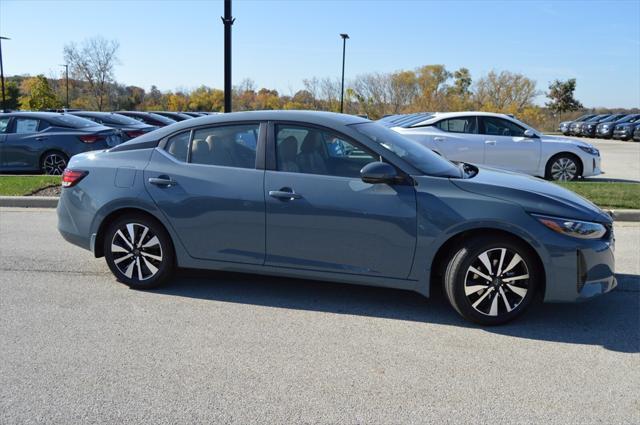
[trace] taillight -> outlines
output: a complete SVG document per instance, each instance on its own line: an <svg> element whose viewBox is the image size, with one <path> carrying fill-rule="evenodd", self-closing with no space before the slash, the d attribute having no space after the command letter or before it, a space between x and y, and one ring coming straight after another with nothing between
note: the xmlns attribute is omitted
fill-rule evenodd
<svg viewBox="0 0 640 425"><path fill-rule="evenodd" d="M101 140L104 140L104 137L99 135L81 135L83 136L79 136L79 138L82 142L87 143L94 143Z"/></svg>
<svg viewBox="0 0 640 425"><path fill-rule="evenodd" d="M71 187L75 185L87 175L88 175L88 171L80 170L73 170L68 168L64 170L62 177L62 187L65 188Z"/></svg>
<svg viewBox="0 0 640 425"><path fill-rule="evenodd" d="M129 138L133 138L138 137L146 133L142 131L125 131L125 133Z"/></svg>

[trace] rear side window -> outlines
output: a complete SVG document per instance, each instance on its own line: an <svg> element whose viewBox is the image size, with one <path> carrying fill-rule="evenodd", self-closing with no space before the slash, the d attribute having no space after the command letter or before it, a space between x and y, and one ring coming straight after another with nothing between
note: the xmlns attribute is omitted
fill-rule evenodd
<svg viewBox="0 0 640 425"><path fill-rule="evenodd" d="M15 131L16 134L23 134L34 133L38 131L39 120L35 119L27 118L16 118Z"/></svg>
<svg viewBox="0 0 640 425"><path fill-rule="evenodd" d="M259 124L254 124L232 125L208 128L195 131L192 143L191 157L190 162L197 164L223 166L242 168L255 168L256 152L259 129Z"/></svg>
<svg viewBox="0 0 640 425"><path fill-rule="evenodd" d="M473 117L462 117L447 119L438 122L436 125L438 128L444 131L454 133L476 133L476 118L472 116Z"/></svg>
<svg viewBox="0 0 640 425"><path fill-rule="evenodd" d="M88 119L66 114L50 118L52 124L56 126L76 128L80 128L95 127L96 123Z"/></svg>
<svg viewBox="0 0 640 425"><path fill-rule="evenodd" d="M165 149L168 153L178 160L185 162L187 161L188 149L190 136L190 132L187 131L174 136L168 139Z"/></svg>

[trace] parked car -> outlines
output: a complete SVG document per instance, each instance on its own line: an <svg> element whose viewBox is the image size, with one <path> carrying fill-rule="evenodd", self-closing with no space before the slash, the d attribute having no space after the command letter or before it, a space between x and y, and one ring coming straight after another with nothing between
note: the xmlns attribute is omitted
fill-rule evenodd
<svg viewBox="0 0 640 425"><path fill-rule="evenodd" d="M634 131L640 124L640 115L634 119L624 123L616 124L612 135L613 139L625 140L629 140L633 138Z"/></svg>
<svg viewBox="0 0 640 425"><path fill-rule="evenodd" d="M488 166L556 180L574 180L578 178L601 174L599 151L593 146L584 142L559 136L546 135L512 117L501 114L481 112L453 112L449 113L426 113L382 118L380 122L406 137L411 138L450 160Z"/></svg>
<svg viewBox="0 0 640 425"><path fill-rule="evenodd" d="M432 286L443 283L446 296L456 311L469 320L488 325L504 323L522 314L537 294L550 302L583 300L615 288L612 217L580 196L557 185L514 173L450 162L427 148L377 123L354 116L312 111L260 111L223 114L180 123L154 131L108 151L73 157L63 179L63 188L58 207L58 229L65 239L104 258L118 280L136 289L149 289L168 282L176 267L229 270L407 289L429 296Z"/></svg>
<svg viewBox="0 0 640 425"><path fill-rule="evenodd" d="M573 122L570 126L570 134L574 136L581 136L582 134L582 127L585 123L593 121L596 121L600 119L604 119L611 114L599 114L592 117L579 122Z"/></svg>
<svg viewBox="0 0 640 425"><path fill-rule="evenodd" d="M136 111L117 111L116 114L122 115L133 118L148 125L159 127L163 127L168 125L173 124L177 121L171 119L160 115L148 112Z"/></svg>
<svg viewBox="0 0 640 425"><path fill-rule="evenodd" d="M193 118L193 117L187 114L179 112L157 111L152 111L153 113L172 119L177 122L178 122Z"/></svg>
<svg viewBox="0 0 640 425"><path fill-rule="evenodd" d="M595 116L597 114L585 114L576 119L572 121L564 121L559 124L559 131L563 133L565 135L571 135L571 124L576 123L582 122Z"/></svg>
<svg viewBox="0 0 640 425"><path fill-rule="evenodd" d="M102 125L119 130L124 141L140 136L150 131L157 129L158 127L145 124L133 118L110 112L80 111L76 112L71 112L70 114L88 119Z"/></svg>
<svg viewBox="0 0 640 425"><path fill-rule="evenodd" d="M596 130L599 125L606 123L613 123L618 120L626 117L626 114L613 114L599 120L585 122L581 127L581 135L585 137L590 137L592 138L596 136Z"/></svg>
<svg viewBox="0 0 640 425"><path fill-rule="evenodd" d="M635 141L640 142L640 123L635 123L635 126L632 138Z"/></svg>
<svg viewBox="0 0 640 425"><path fill-rule="evenodd" d="M108 148L119 145L122 140L117 131L86 119L67 114L44 112L14 112L0 114L0 171L5 172L42 172L46 174L57 175L62 174L67 165L69 158L78 153Z"/></svg>
<svg viewBox="0 0 640 425"><path fill-rule="evenodd" d="M636 120L640 118L640 114L627 114L629 115L624 115L620 118L616 120L605 120L598 124L595 131L595 137L603 138L608 139L612 138L615 127L619 124L623 124L628 122L631 123L635 122Z"/></svg>

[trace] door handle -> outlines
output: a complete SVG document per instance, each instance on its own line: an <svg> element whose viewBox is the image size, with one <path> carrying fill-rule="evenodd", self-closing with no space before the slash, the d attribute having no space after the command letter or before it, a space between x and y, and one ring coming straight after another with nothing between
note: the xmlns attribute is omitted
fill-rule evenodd
<svg viewBox="0 0 640 425"><path fill-rule="evenodd" d="M269 191L269 196L279 199L284 200L288 200L288 201L297 199L301 199L303 197L299 194L295 193L292 189L288 188L283 188L280 190Z"/></svg>
<svg viewBox="0 0 640 425"><path fill-rule="evenodd" d="M494 140L487 140L486 139L485 144L490 145L496 145L496 141Z"/></svg>
<svg viewBox="0 0 640 425"><path fill-rule="evenodd" d="M434 139L433 140L437 142L441 142L445 141L445 138L443 137L434 137Z"/></svg>
<svg viewBox="0 0 640 425"><path fill-rule="evenodd" d="M47 138L49 137L39 136L41 137L36 137L35 140L37 141L41 141L49 139Z"/></svg>
<svg viewBox="0 0 640 425"><path fill-rule="evenodd" d="M158 186L166 187L170 187L176 185L177 183L169 177L167 176L160 176L156 178L150 178L148 179L149 183Z"/></svg>

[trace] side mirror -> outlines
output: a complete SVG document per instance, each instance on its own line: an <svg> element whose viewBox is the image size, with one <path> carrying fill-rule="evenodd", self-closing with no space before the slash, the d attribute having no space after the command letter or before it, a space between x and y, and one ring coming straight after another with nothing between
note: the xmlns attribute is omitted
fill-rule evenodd
<svg viewBox="0 0 640 425"><path fill-rule="evenodd" d="M374 184L387 183L389 184L398 183L400 179L395 168L390 164L382 162L371 162L363 167L360 172L361 179L366 183Z"/></svg>
<svg viewBox="0 0 640 425"><path fill-rule="evenodd" d="M537 135L530 129L526 129L524 133L524 137L531 138L537 138Z"/></svg>

